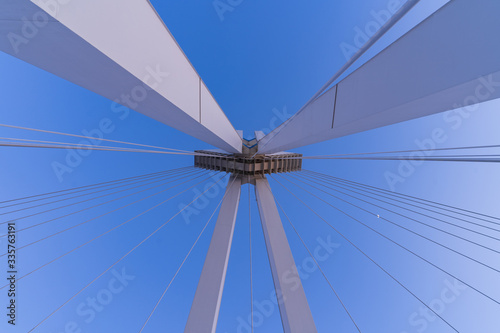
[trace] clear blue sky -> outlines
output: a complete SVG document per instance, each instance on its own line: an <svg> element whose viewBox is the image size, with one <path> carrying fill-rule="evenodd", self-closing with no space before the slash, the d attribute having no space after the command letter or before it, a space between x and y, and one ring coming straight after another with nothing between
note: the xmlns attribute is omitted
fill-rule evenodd
<svg viewBox="0 0 500 333"><path fill-rule="evenodd" d="M169 1L153 0L153 4L235 127L244 131L248 138L254 130L270 130L301 107L346 60L340 46L344 43L353 44L356 26L363 29L374 20L372 11L386 10L393 0L314 1L242 1L220 17L211 1ZM106 138L191 150L209 148L203 143L134 112L124 119L112 112L110 101L0 52L1 123L81 134L95 129L103 118L110 118L114 129ZM62 333L68 323L75 322L82 332L138 332L159 297L221 198L223 190L188 223L180 216L115 268L135 278L88 324L76 309L85 309L85 302L107 288L114 275L109 272L40 327L39 332ZM419 312L420 304L306 209L272 180L272 189L312 250L318 246L318 237L338 244L339 248L321 264L363 332L388 333L453 332L439 320L425 319ZM180 205L189 203L196 194L190 190L167 204L19 282L19 325L14 329L7 326L1 312L0 332L26 332L178 211ZM401 162L333 161L305 161L305 168L493 215L500 216L498 166L426 162L410 171L403 181L392 186L386 180L388 173L397 174ZM185 166L192 165L192 157L154 155L150 156L113 152L93 152L60 179L54 173L53 162L65 162L68 151L0 148L0 200L4 200ZM499 101L481 104L458 125L445 121L441 114L296 150L309 155L408 149L419 149L417 142L428 140L437 127L444 131L446 139L436 146L449 147L499 143ZM439 300L453 279L436 270L302 192L298 192L324 216L428 303ZM248 260L248 189L244 185L217 331L223 333L244 332L250 309ZM183 332L214 224L211 223L157 310L145 332ZM166 199L166 194L122 210L19 252L20 272L26 273ZM386 225L380 225L379 229L499 299L499 276L452 254ZM270 296L273 286L252 188L254 296L263 320L254 332L273 333L282 331L279 313ZM467 288L443 309L442 315L462 332L499 332L498 305ZM319 332L356 332L320 273L316 269L303 282ZM125 204L119 202L45 225L19 234L19 245L26 244ZM420 5L364 57L363 62L448 1L422 0ZM308 254L284 219L285 228L298 264L302 265ZM492 263L498 263L498 258L448 238L440 240ZM76 209L70 208L19 221L21 227L41 222ZM2 129L1 136L52 140L61 138ZM381 223L351 207L338 205L367 223ZM1 290L2 309L7 298ZM7 243L2 239L0 245L2 254ZM5 262L0 259L0 272L4 272ZM498 242L487 243L500 250Z"/></svg>

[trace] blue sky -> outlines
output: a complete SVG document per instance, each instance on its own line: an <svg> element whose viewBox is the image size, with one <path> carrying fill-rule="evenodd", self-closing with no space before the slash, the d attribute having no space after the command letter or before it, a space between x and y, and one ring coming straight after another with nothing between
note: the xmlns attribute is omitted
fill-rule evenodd
<svg viewBox="0 0 500 333"><path fill-rule="evenodd" d="M344 43L354 44L356 26L362 29L375 19L371 11L387 10L390 0L314 1L242 1L221 18L210 1L166 1L154 0L153 4L235 127L250 137L253 131L271 129L302 106L346 61L340 46ZM124 120L112 111L110 101L0 52L0 90L2 94L1 123L80 134L97 128L103 117L111 120L114 129L105 138L190 150L208 148L206 144L132 111ZM82 332L138 332L152 308L222 197L223 189L216 186L218 192L189 222L180 216L114 268L134 278L89 324L77 312L78 307L107 288L114 275L110 271L40 327L39 332L72 332L65 326L74 321ZM453 332L439 320L421 320L417 326L409 321L422 306L296 200L272 179L273 191L312 250L328 238L339 247L321 264L363 332ZM0 321L1 332L26 332L177 212L180 206L189 203L198 192L189 190L166 204L19 282L19 325L14 329ZM305 168L500 217L498 202L500 183L496 166L488 165L427 162L408 171L401 182L390 185L387 174L398 174L399 161L322 161L305 161ZM70 173L58 178L53 169L54 162L65 162L68 151L1 148L0 201L190 165L192 157L100 152L94 152L79 161ZM436 143L437 148L498 143L498 101L491 101L460 117L460 123L450 123L440 114L298 149L306 155L410 149L419 149L419 142L427 142L435 129L441 129L446 139ZM303 199L427 302L438 300L452 279L365 229L338 212L299 191ZM250 313L248 227L248 188L244 185L217 332L246 332L244 323ZM186 183L162 195L127 208L19 252L20 272L26 273L151 207L186 188ZM184 327L214 225L212 221L151 320L145 332L182 332ZM254 296L263 320L255 332L281 332L281 324L278 310L270 296L273 286L257 209L251 188L254 277ZM386 225L378 225L379 230L400 241L498 298L498 276L452 254ZM497 306L468 288L443 310L443 316L463 332L495 332L500 324ZM316 270L303 279L304 286L319 332L356 332L320 273ZM19 234L19 245L25 244L124 205L129 199L79 214ZM447 1L422 0L420 4L366 55L358 65L389 44ZM296 261L300 266L307 261L307 253L287 222L283 220ZM445 242L492 263L499 258L444 237ZM70 208L19 221L18 226L22 227L41 222L75 210ZM61 139L56 136L2 129L2 137ZM379 222L345 204L337 204L371 226ZM1 239L2 254L7 243ZM490 243L500 250L498 243Z"/></svg>

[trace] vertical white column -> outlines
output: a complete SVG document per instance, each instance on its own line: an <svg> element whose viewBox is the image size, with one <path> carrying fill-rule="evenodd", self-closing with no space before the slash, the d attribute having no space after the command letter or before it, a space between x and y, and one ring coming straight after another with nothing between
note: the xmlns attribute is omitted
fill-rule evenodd
<svg viewBox="0 0 500 333"><path fill-rule="evenodd" d="M270 263L275 287L278 297L280 313L285 333L317 333L315 325L296 267L292 254L276 205L273 194L266 178L256 179L256 195ZM294 283L286 282L285 277L290 277L290 274L295 274L297 278Z"/></svg>
<svg viewBox="0 0 500 333"><path fill-rule="evenodd" d="M225 197L222 203L219 214L206 258L188 319L184 333L215 333L227 269L240 197L241 191L241 180L239 177L231 176L226 191Z"/></svg>

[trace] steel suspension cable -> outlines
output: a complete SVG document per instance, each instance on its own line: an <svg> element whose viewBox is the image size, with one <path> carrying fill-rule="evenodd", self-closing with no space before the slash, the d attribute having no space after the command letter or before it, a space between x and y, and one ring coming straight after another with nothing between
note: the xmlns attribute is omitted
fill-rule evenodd
<svg viewBox="0 0 500 333"><path fill-rule="evenodd" d="M500 270L492 266L482 262L470 256L458 251L451 248L432 239L403 226L400 225L386 218L365 209L361 207L339 197L327 192L322 190L315 186L299 180L300 181L324 193L344 202L365 212L369 214L387 222L397 227L407 231L417 236L435 244L452 252L483 266L496 272L500 274ZM487 249L500 254L500 251L485 247ZM297 184L287 179L288 181L297 186ZM342 212L339 208L338 210Z"/></svg>
<svg viewBox="0 0 500 333"><path fill-rule="evenodd" d="M63 193L75 190L79 190L84 191L95 186L99 186L100 185L105 186L109 186L105 184L111 184L116 182L127 181L133 179L140 178L144 177L158 174L171 172L177 170L192 168L192 166L185 167L164 171L157 172L148 174L144 174L139 176L135 176L121 179L110 181L78 187L40 194L19 198L4 201L0 201L0 204L6 203L35 198L47 195L54 194ZM0 208L11 207L9 206L4 206ZM81 191L76 191L74 193L78 193ZM67 195L65 194L59 194L62 195ZM42 198L38 200L43 200ZM48 197L51 198L53 197ZM27 201L30 202L32 201ZM21 204L23 203L18 203Z"/></svg>
<svg viewBox="0 0 500 333"><path fill-rule="evenodd" d="M451 156L418 157L419 156L391 156L369 157L318 157L320 158L312 157L286 157L282 159L309 159L332 160L362 160L385 161L399 161L403 160L414 161L426 161L449 162L460 162L491 163L500 163L500 158L498 158L499 155L469 155L465 156L459 156L455 157Z"/></svg>
<svg viewBox="0 0 500 333"><path fill-rule="evenodd" d="M448 234L458 238L466 240L466 239L457 235L421 221L417 220L406 215L401 214L387 208L359 198L341 191L334 188L328 187L321 183L316 182L316 183L340 193L358 200L369 204L405 218L413 221L419 224L424 225L428 227ZM453 223L434 217L403 207L375 198L365 195L361 194L361 195L369 197L375 200L380 201L407 211L411 212L433 219L455 227L460 229L465 230L478 235L498 241L500 241L500 238L494 237L490 235L457 225ZM490 248L480 245L495 252L499 252ZM351 190L345 189L352 192L359 193ZM478 244L468 240L468 241L477 245ZM343 187L337 185L338 187L343 188ZM495 229L491 230L499 231Z"/></svg>
<svg viewBox="0 0 500 333"><path fill-rule="evenodd" d="M450 225L476 233L477 231L472 230L450 222L444 220L418 212L414 210L373 197L367 194L361 193L354 190L359 190L361 189L351 187L343 183L339 184L333 180L325 180L322 178L318 178L335 187L341 188L350 192L379 201L398 208L436 220ZM446 216L460 221L487 229L497 232L500 232L500 230L492 227L486 226L482 224L474 222L457 217L447 214L437 212L433 210L407 203L384 196L380 194L376 194L368 192L370 193L393 201L400 202L407 205L421 209L428 212L431 212ZM315 179L319 179L315 176L306 176L308 177L312 177ZM500 239L495 238L496 240L500 241ZM479 233L484 236L486 234ZM491 237L490 235L485 237ZM347 188L342 186L347 186Z"/></svg>
<svg viewBox="0 0 500 333"><path fill-rule="evenodd" d="M131 150L144 150L141 148L133 148L125 147L107 146L103 145L93 144L89 141L90 144L82 143L73 143L69 142L52 141L33 139L14 138L8 137L0 137L0 140L8 140L6 141L0 141L0 142L5 143L16 143L21 144L25 142L37 143L42 144L49 144L57 146L60 145L67 147L72 147L72 149L85 149L89 147L121 149L126 151ZM191 151L172 149L174 151L184 153L192 153ZM159 149L162 150L164 149Z"/></svg>
<svg viewBox="0 0 500 333"><path fill-rule="evenodd" d="M119 193L127 191L150 184L155 182L157 181L153 181L153 182L146 183L141 185L135 186L131 188L121 190L106 194L73 203L58 207L28 215L27 215L14 219L3 222L0 222L0 225L5 224L11 222L18 221L31 217L40 215L49 212L55 211L60 209L69 207L83 203L84 203L105 197ZM0 237L5 237L5 235L1 235ZM180 175L183 176L185 175Z"/></svg>
<svg viewBox="0 0 500 333"><path fill-rule="evenodd" d="M313 156L305 156L302 158L312 158L335 157L357 156L374 155L386 154L407 153L419 153L441 151L466 150L477 149L485 149L500 148L500 145L485 145L481 146L474 146L442 148L411 150L390 151L378 152L351 153L345 154L319 155Z"/></svg>
<svg viewBox="0 0 500 333"><path fill-rule="evenodd" d="M382 195L386 193L373 192L367 189L358 187L338 180L319 176L312 174L309 175L315 178L324 180L328 179L332 185L335 184L340 184L333 186L337 186L341 185L349 187L351 192L357 193L364 196L370 197L370 196L353 191L352 189L362 191L366 193L376 195L390 200L421 209L426 211L445 216L458 220L471 224L479 226L488 229L500 232L500 230L495 228L489 227L458 217L444 213L428 208L416 205L400 200L390 196ZM493 223L493 222L487 221Z"/></svg>
<svg viewBox="0 0 500 333"><path fill-rule="evenodd" d="M86 150L116 151L133 152L159 153L177 155L209 156L212 156L205 153L174 149L174 151L154 150L148 150L141 148L137 148L121 147L80 143L69 143L56 141L52 141L28 139L0 137L0 140L9 140L7 141L0 141L0 146L11 147L43 148L75 149ZM38 143L38 145L32 144L24 144L24 142Z"/></svg>
<svg viewBox="0 0 500 333"><path fill-rule="evenodd" d="M55 233L32 242L19 247L17 247L17 251L35 244L53 237L80 226L88 223L102 217L123 209L132 205L150 198L186 183L194 180L201 177L207 173L203 173L198 176L168 188L152 194L120 207L108 212L102 214L96 217L87 220ZM148 191L148 190L163 186L169 183L174 182L172 181L163 183L138 192L127 195L126 197L138 194L138 193ZM7 252L0 256L1 257L5 256L9 253Z"/></svg>
<svg viewBox="0 0 500 333"><path fill-rule="evenodd" d="M44 133L61 135L65 136L95 140L95 138L87 136L60 132L45 130L31 128L11 125L4 124L0 124L1 127L11 128L39 132ZM148 145L123 141L101 138L100 141L104 141L109 142L118 143L137 146L167 150L184 152L186 151L171 148L167 148L159 146Z"/></svg>
<svg viewBox="0 0 500 333"><path fill-rule="evenodd" d="M188 167L177 170L168 171L164 171L138 177L131 177L130 179L107 182L107 184L91 187L89 187L93 185L88 185L88 188L81 189L73 192L63 190L63 193L58 194L45 197L38 197L40 196L47 195L45 194L37 195L38 199L33 199L4 206L0 207L0 209L3 209L40 201L66 196L93 190L100 188L104 188L120 184L129 183L138 180L147 180L159 176L163 176L172 174L176 174L186 170L193 169L193 167Z"/></svg>
<svg viewBox="0 0 500 333"><path fill-rule="evenodd" d="M324 200L310 192L297 185L298 187L303 189L306 192L319 199L323 202L345 215L369 229L383 237L399 247L403 249L425 262L451 277L462 283L492 301L499 305L500 305L500 301L497 300L483 292L451 273L433 263L388 237L380 233L344 211L336 207ZM342 234L333 226L320 215L312 208L299 198L291 191L287 187L277 180L275 180L290 193L305 205L312 211L322 220L328 225L357 249L378 266L385 272L388 274L390 274L380 266L353 243ZM410 291L400 283L394 278L392 278L396 281L406 289ZM421 301L426 307L430 309L431 308ZM431 309L437 316L438 315Z"/></svg>
<svg viewBox="0 0 500 333"><path fill-rule="evenodd" d="M121 188L136 184L145 182L146 181L162 179L166 176L162 174L163 175L157 175L149 178L145 178L129 183L103 189L92 192L86 193L53 201L26 207L21 208L16 210L0 213L0 216L6 215L27 210L52 204L69 200L94 194L99 193L105 192L114 189ZM179 171L179 173L185 173L185 171ZM177 172L172 173L177 175Z"/></svg>
<svg viewBox="0 0 500 333"><path fill-rule="evenodd" d="M186 255L172 278L164 290L161 296L158 300L142 327L139 333L142 333L145 327L146 327L157 308L165 296L168 290L178 275L180 271L194 249L198 242L201 237L212 220L215 214L222 203L227 194L227 191L213 212L209 219L200 233L192 246ZM236 179L235 177L230 185L232 185Z"/></svg>
<svg viewBox="0 0 500 333"><path fill-rule="evenodd" d="M75 298L115 266L122 261L143 244L162 229L172 220L193 203L200 197L213 187L225 177L221 177L219 180L194 199L186 206L164 223L135 246L129 251L104 271L88 284L60 306L32 328L28 333L32 332L42 324L48 320L68 303ZM157 207L158 205L153 208L150 208L147 212Z"/></svg>
<svg viewBox="0 0 500 333"><path fill-rule="evenodd" d="M382 209L394 214L410 220L453 237L464 241L495 253L500 254L500 251L497 250L482 244L452 233L442 229L433 226L405 215L396 212L381 206L372 203L356 197L350 195L338 190L329 187L317 182L313 181L312 182L358 200L367 203L371 205ZM439 243L437 243L431 239L420 234L412 230L394 222L386 218L382 217L378 214L368 211L350 202L332 194L324 191L320 189L317 189L329 195L358 208L364 211L398 227L414 234L418 236L450 250L456 253L456 251ZM457 252L461 255L470 259L477 262L476 260L469 257L464 254ZM485 265L489 268L496 270L496 269L483 263L479 262L481 265ZM315 187L309 184L307 184L310 186Z"/></svg>
<svg viewBox="0 0 500 333"><path fill-rule="evenodd" d="M186 178L183 174L182 178L177 179L151 187L151 188L138 191L132 193L127 195L123 196L101 203L76 211L60 216L41 222L35 224L24 228L19 229L15 232L17 233L37 227L51 222L83 212L97 207L102 206L108 203L114 202L133 195L147 191L151 189L159 187L169 183L181 180ZM204 172L193 173L193 175L201 175L198 177L192 179L198 178L202 176ZM8 236L5 234L0 236L0 238ZM186 176L190 178L191 175ZM186 182L180 183L182 184Z"/></svg>
<svg viewBox="0 0 500 333"><path fill-rule="evenodd" d="M80 145L80 148L84 147L85 150L105 151L122 152L145 153L152 154L177 155L200 156L211 156L211 155L199 153L191 152L175 152L156 150L135 149L127 148L116 148L103 146L99 147L95 146L86 146ZM0 147L8 147L31 148L35 148L58 149L72 149L76 146L68 145L60 145L38 144L31 144L13 143L2 141L4 142L0 142Z"/></svg>
<svg viewBox="0 0 500 333"><path fill-rule="evenodd" d="M393 195L402 197L415 202L423 201L426 204L432 207L441 209L446 210L450 212L461 211L486 217L493 219L500 220L500 218L480 213L441 203L401 193L398 193L365 184L348 180L343 178L335 177L317 172L303 169L303 171L337 179L350 183L353 183L357 185L366 187ZM485 221L490 223L499 224L499 223L494 222L467 214L456 212L456 214L460 214L466 216L471 217ZM441 207L447 207L453 210L447 209ZM432 204L438 205L436 206L430 204Z"/></svg>

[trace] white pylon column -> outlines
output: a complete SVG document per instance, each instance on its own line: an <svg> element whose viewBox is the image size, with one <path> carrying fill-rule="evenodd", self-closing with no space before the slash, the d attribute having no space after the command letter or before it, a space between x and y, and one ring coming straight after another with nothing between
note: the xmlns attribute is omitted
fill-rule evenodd
<svg viewBox="0 0 500 333"><path fill-rule="evenodd" d="M230 253L241 190L241 179L232 175L229 181L216 224L194 299L185 329L184 333L215 333L217 324L221 301Z"/></svg>
<svg viewBox="0 0 500 333"><path fill-rule="evenodd" d="M122 117L127 116L129 108L230 153L241 153L242 141L215 99L149 1L125 0L0 0L0 50L113 101L112 110Z"/></svg>
<svg viewBox="0 0 500 333"><path fill-rule="evenodd" d="M449 2L358 69L331 88L259 141L259 154L267 154L293 149L307 145L358 133L459 108L465 104L468 108L476 104L500 98L500 90L497 85L500 80L500 48L498 44L500 1L496 0L473 1L467 0L455 0Z"/></svg>
<svg viewBox="0 0 500 333"><path fill-rule="evenodd" d="M278 298L279 307L282 321L285 333L315 333L317 332L313 318L296 267L290 247L281 221L271 189L268 182L265 178L256 179L256 195L270 263L275 287ZM292 275L296 276L292 283L289 282Z"/></svg>

